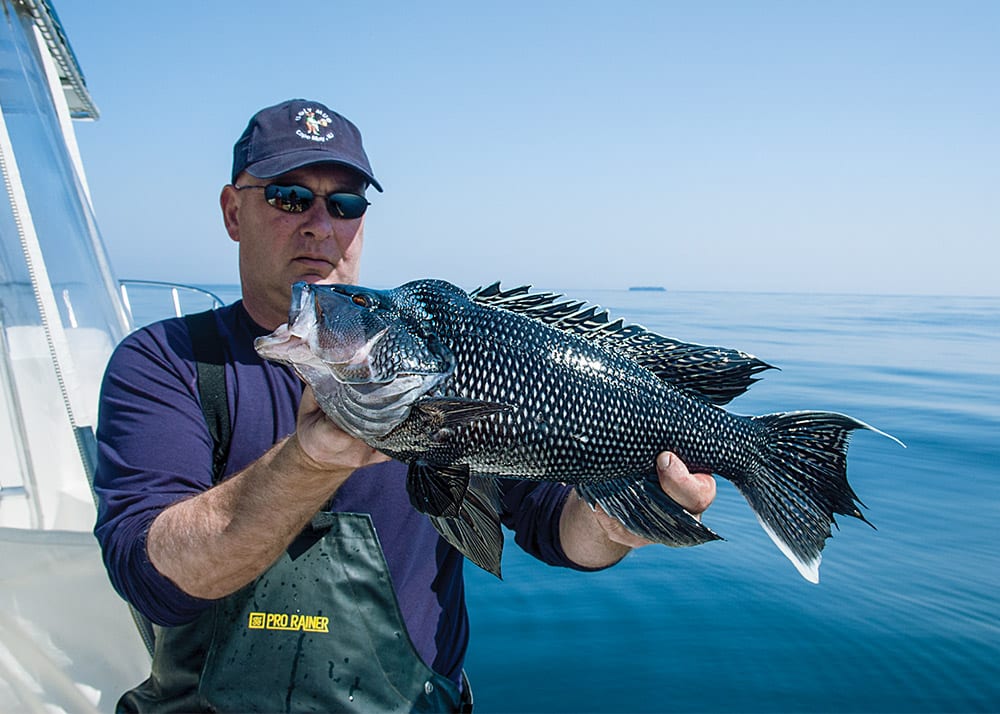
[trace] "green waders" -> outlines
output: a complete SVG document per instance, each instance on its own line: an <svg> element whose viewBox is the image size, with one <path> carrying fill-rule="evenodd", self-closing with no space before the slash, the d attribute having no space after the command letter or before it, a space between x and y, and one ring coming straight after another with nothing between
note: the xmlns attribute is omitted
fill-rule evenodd
<svg viewBox="0 0 1000 714"><path fill-rule="evenodd" d="M118 711L357 712L446 712L471 711L471 695L460 696L455 683L424 665L409 639L376 533L368 515L321 513L270 569L249 586L219 601L194 623L176 628L157 628L152 677L123 696Z"/></svg>

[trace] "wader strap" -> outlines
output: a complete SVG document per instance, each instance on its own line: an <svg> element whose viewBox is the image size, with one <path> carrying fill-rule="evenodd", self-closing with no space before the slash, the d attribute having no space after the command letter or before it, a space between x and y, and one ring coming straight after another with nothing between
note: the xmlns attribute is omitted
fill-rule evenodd
<svg viewBox="0 0 1000 714"><path fill-rule="evenodd" d="M198 389L201 406L213 443L213 483L220 483L226 465L231 437L231 430L225 380L225 355L223 343L217 327L214 312L210 310L184 316L192 342L194 357L196 361Z"/></svg>
<svg viewBox="0 0 1000 714"><path fill-rule="evenodd" d="M225 386L224 355L222 342L211 310L185 316L193 347L193 352L197 365L199 395L203 413L213 441L213 484L220 481L227 461L231 432L228 405ZM155 655L155 632L150 620L129 604L133 619L150 655Z"/></svg>

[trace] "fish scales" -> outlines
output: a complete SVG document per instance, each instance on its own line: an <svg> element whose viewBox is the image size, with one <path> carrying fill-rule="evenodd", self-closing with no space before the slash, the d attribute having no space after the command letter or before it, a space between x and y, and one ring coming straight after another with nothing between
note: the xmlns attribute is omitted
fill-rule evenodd
<svg viewBox="0 0 1000 714"><path fill-rule="evenodd" d="M407 487L414 506L428 515L443 536L477 564L499 575L503 536L499 524L498 478L560 481L572 484L589 504L600 507L637 535L668 545L697 545L719 537L668 497L659 486L654 466L658 452L674 451L692 470L709 471L732 481L747 500L764 529L805 578L816 581L823 547L836 513L865 520L845 473L849 434L856 429L877 430L863 422L837 413L800 411L749 417L731 413L722 407L745 391L769 365L738 350L680 342L610 318L596 307L523 288L503 291L498 283L470 294L444 281L422 280L384 291L349 285L295 285L288 323L256 343L261 356L291 364L313 388L320 406L342 429L409 465Z"/></svg>
<svg viewBox="0 0 1000 714"><path fill-rule="evenodd" d="M542 342L511 315L488 315L485 329L476 334L440 335L454 350L460 367L442 387L445 395L499 402L515 406L503 419L485 420L458 427L454 438L433 446L426 455L449 461L464 458L480 471L531 478L564 480L574 482L598 477L584 459L585 452L599 455L603 474L617 468L616 474L628 475L650 466L649 445L634 439L636 428L624 428L628 421L653 426L650 413L631 415L623 386L629 386L627 369L567 368L567 360L598 362L595 357L584 352L568 355L566 345ZM407 458L414 458L422 449L423 436L418 426L408 434L394 434ZM492 329L505 322L504 340L491 339ZM549 359L532 359L531 354L537 351ZM501 379L488 379L488 375L504 375Z"/></svg>

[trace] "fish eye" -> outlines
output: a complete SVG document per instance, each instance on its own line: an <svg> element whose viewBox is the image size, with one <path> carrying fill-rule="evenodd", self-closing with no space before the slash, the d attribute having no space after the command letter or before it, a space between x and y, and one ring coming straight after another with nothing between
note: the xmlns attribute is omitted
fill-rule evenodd
<svg viewBox="0 0 1000 714"><path fill-rule="evenodd" d="M366 307L366 308L370 306L370 300L366 296L359 294L355 294L350 297L354 303L362 307Z"/></svg>

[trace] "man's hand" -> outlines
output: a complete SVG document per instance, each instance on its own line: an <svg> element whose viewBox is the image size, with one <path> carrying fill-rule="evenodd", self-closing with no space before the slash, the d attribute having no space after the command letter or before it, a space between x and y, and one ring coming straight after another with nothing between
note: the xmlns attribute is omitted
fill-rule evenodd
<svg viewBox="0 0 1000 714"><path fill-rule="evenodd" d="M700 516L714 500L716 493L716 481L710 474L690 472L680 459L669 452L663 452L657 457L656 466L661 487L665 493L700 521ZM609 516L598 505L595 514L598 524L603 528L609 540L635 549L652 543L631 533L615 519Z"/></svg>
<svg viewBox="0 0 1000 714"><path fill-rule="evenodd" d="M581 566L590 567L603 567L618 561L631 549L647 545L651 542L634 535L599 508L593 510L573 492L568 498L560 520L560 534L563 550L569 558ZM668 452L663 452L657 457L656 466L661 487L667 495L700 520L700 514L706 510L715 498L716 490L715 479L709 474L690 472L680 459Z"/></svg>
<svg viewBox="0 0 1000 714"><path fill-rule="evenodd" d="M304 390L298 412L295 438L300 451L320 468L341 473L344 479L357 469L372 464L388 461L389 457L381 453L343 431L326 416L316 401L312 388L307 386Z"/></svg>

